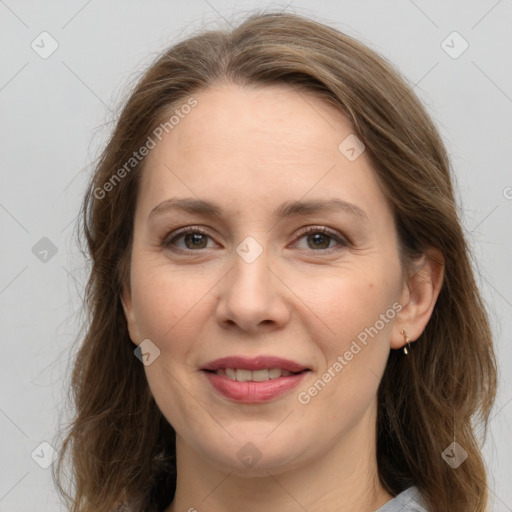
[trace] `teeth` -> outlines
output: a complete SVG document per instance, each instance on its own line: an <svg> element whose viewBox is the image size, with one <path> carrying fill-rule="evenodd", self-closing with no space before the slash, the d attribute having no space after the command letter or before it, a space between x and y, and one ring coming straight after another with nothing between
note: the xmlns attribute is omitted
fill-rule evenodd
<svg viewBox="0 0 512 512"><path fill-rule="evenodd" d="M249 370L241 369L237 369L236 372L236 380L240 382L246 382L251 380L251 373L253 373Z"/></svg>
<svg viewBox="0 0 512 512"><path fill-rule="evenodd" d="M292 375L292 372L282 369L277 368L256 370L254 371L243 369L237 369L227 368L225 369L220 369L215 372L218 375L226 376L227 378L241 382L246 382L250 381L259 382L266 381L270 379L275 379L280 377L284 377Z"/></svg>
<svg viewBox="0 0 512 512"><path fill-rule="evenodd" d="M258 370L250 372L248 372L252 374L251 376L253 381L259 382L269 380L269 371L265 369L261 369L263 370Z"/></svg>
<svg viewBox="0 0 512 512"><path fill-rule="evenodd" d="M274 379L280 377L282 372L282 370L275 368L268 370L268 375L270 379Z"/></svg>

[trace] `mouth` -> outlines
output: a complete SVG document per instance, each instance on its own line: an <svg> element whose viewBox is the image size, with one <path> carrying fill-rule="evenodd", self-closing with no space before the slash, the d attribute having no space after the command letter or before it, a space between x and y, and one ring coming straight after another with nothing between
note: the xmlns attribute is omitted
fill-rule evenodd
<svg viewBox="0 0 512 512"><path fill-rule="evenodd" d="M292 373L298 373L305 370L310 370L307 366L292 360L274 356L268 356L262 355L257 357L231 356L217 359L205 365L202 369L208 371L213 371L231 369L236 371L241 370L255 371L264 370L271 371L275 370L288 371Z"/></svg>
<svg viewBox="0 0 512 512"><path fill-rule="evenodd" d="M232 401L248 403L260 403L273 400L287 393L297 386L304 377L311 370L298 362L275 357L262 356L255 358L233 357L224 358L213 361L201 369L216 392Z"/></svg>
<svg viewBox="0 0 512 512"><path fill-rule="evenodd" d="M223 368L216 370L204 370L213 373L223 376L231 380L241 382L262 382L298 374L307 371L307 369L297 372L292 372L288 370L279 368L273 368L256 370L252 370L237 368Z"/></svg>

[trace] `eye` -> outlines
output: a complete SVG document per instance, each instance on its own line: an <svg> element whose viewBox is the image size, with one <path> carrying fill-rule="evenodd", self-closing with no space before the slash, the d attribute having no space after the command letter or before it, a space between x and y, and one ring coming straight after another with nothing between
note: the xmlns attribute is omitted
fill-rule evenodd
<svg viewBox="0 0 512 512"><path fill-rule="evenodd" d="M181 251L193 251L197 249L203 249L207 248L207 238L210 238L206 231L199 227L189 226L171 234L162 241L162 246L166 248L171 248ZM177 243L178 239L182 239L186 247L179 247Z"/></svg>
<svg viewBox="0 0 512 512"><path fill-rule="evenodd" d="M343 236L335 231L323 226L308 226L302 233L299 239L306 238L308 247L305 247L306 250L312 250L316 252L320 250L327 252L332 252L330 249L339 250L349 245ZM330 242L336 241L338 246L332 246Z"/></svg>
<svg viewBox="0 0 512 512"><path fill-rule="evenodd" d="M350 245L340 233L323 226L309 226L303 230L298 240L306 238L308 247L300 247L298 248L317 252L321 251L330 253L334 250L339 250ZM202 228L195 226L189 226L174 232L173 232L162 241L161 245L166 248L180 252L193 252L199 249L203 249L212 248L207 246L210 235ZM184 247L177 242L181 240L184 244ZM332 242L337 242L333 247Z"/></svg>

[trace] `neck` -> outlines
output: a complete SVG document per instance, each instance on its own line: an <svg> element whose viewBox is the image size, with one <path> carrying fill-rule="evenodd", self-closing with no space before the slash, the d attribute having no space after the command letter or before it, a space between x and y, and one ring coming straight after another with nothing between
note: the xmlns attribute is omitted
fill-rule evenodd
<svg viewBox="0 0 512 512"><path fill-rule="evenodd" d="M266 471L263 476L241 476L232 471L221 470L195 451L178 434L176 439L177 461L177 485L174 500L165 512L190 511L229 512L235 509L247 512L259 512L263 510L286 512L305 510L309 512L373 512L392 498L380 482L377 469L376 454L375 411L371 407L361 422L343 434L343 438L333 440L327 452L291 469L278 468Z"/></svg>

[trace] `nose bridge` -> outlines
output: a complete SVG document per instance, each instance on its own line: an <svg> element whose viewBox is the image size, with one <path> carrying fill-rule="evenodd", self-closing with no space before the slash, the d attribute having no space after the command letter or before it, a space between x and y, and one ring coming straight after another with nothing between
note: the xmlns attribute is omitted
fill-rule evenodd
<svg viewBox="0 0 512 512"><path fill-rule="evenodd" d="M260 307L266 301L272 293L271 289L273 285L269 275L271 272L269 266L269 253L268 248L264 247L265 242L261 243L257 241L254 237L250 236L244 239L236 248L236 254L233 262L234 266L232 274L230 287L232 292L245 296L247 300L252 301L253 307L258 303Z"/></svg>
<svg viewBox="0 0 512 512"><path fill-rule="evenodd" d="M278 324L286 321L288 314L288 309L285 303L280 283L271 269L270 252L265 246L266 242L259 243L253 236L247 236L235 249L232 271L228 275L222 290L218 312L220 322L236 323L245 330L254 330L259 324L271 321ZM263 234L260 239L264 238Z"/></svg>

